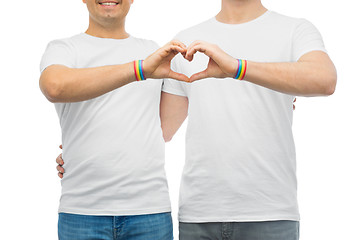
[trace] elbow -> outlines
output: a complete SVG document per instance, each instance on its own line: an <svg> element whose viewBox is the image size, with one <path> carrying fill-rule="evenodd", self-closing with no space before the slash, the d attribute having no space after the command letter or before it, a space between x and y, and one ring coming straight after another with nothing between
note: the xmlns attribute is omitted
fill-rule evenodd
<svg viewBox="0 0 360 240"><path fill-rule="evenodd" d="M309 88L308 89L310 94L307 96L329 96L333 94L334 94L336 87L337 79L337 75L335 74L324 74L321 76L317 76L317 77L313 79L313 81L311 85L313 87Z"/></svg>
<svg viewBox="0 0 360 240"><path fill-rule="evenodd" d="M335 90L336 90L337 78L336 74L332 76L330 76L328 77L326 83L327 83L325 87L324 85L324 95L329 96L333 94L334 94Z"/></svg>
<svg viewBox="0 0 360 240"><path fill-rule="evenodd" d="M326 76L324 80L324 81L326 84L324 87L324 95L329 96L333 94L334 94L336 88L337 80L337 72L335 67L327 69L326 74L323 74Z"/></svg>
<svg viewBox="0 0 360 240"><path fill-rule="evenodd" d="M42 90L45 96L50 102L55 103L60 102L60 98L61 94L60 88L55 84L51 84L51 85L44 87Z"/></svg>
<svg viewBox="0 0 360 240"><path fill-rule="evenodd" d="M330 95L334 94L336 88L334 83L333 85L327 87L326 91L325 89L325 94L326 96L330 96Z"/></svg>
<svg viewBox="0 0 360 240"><path fill-rule="evenodd" d="M170 142L172 140L172 136L163 134L163 138L165 142Z"/></svg>
<svg viewBox="0 0 360 240"><path fill-rule="evenodd" d="M170 142L171 141L174 134L172 134L169 132L168 131L164 131L163 125L162 127L163 133L163 138L165 142Z"/></svg>
<svg viewBox="0 0 360 240"><path fill-rule="evenodd" d="M49 101L53 103L61 102L60 101L61 99L62 89L59 83L60 82L53 79L54 78L47 77L45 78L40 78L40 88L43 93L48 100Z"/></svg>

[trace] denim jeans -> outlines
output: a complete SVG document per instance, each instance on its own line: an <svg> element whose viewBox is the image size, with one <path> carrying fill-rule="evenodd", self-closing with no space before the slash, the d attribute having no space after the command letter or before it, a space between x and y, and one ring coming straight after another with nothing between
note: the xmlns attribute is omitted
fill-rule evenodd
<svg viewBox="0 0 360 240"><path fill-rule="evenodd" d="M59 213L58 230L58 234L59 240L173 240L173 230L171 213L164 213L143 215L125 216L96 216L82 215L63 213Z"/></svg>
<svg viewBox="0 0 360 240"><path fill-rule="evenodd" d="M219 222L211 223L179 223L179 232L180 240L299 240L299 222L295 221L267 221L265 222L231 222L217 223Z"/></svg>

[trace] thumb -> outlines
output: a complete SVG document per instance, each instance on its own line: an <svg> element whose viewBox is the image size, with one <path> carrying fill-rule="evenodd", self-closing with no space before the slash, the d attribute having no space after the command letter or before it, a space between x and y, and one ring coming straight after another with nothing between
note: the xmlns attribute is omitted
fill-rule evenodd
<svg viewBox="0 0 360 240"><path fill-rule="evenodd" d="M170 70L169 74L169 78L175 79L180 81L189 82L189 78L186 75L175 72L171 70Z"/></svg>
<svg viewBox="0 0 360 240"><path fill-rule="evenodd" d="M190 78L190 82L191 82L199 80L206 78L208 78L209 77L207 73L207 69L205 70L192 75Z"/></svg>

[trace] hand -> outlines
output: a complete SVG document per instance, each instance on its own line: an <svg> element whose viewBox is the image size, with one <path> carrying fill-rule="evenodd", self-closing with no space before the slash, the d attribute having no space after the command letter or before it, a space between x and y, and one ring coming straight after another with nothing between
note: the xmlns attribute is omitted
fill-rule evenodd
<svg viewBox="0 0 360 240"><path fill-rule="evenodd" d="M62 158L62 154L60 154L56 159L56 163L58 164L56 168L58 172L58 176L62 179L63 177L63 175L65 172L64 168L61 166L65 163L64 162ZM59 148L62 149L62 145L60 145Z"/></svg>
<svg viewBox="0 0 360 240"><path fill-rule="evenodd" d="M179 41L174 40L170 42L163 47L159 49L143 61L143 71L146 78L152 78L157 79L166 78L170 78L182 81L187 81L190 79L186 75L175 72L171 70L170 65L172 59L180 52L184 57L186 53L186 46Z"/></svg>
<svg viewBox="0 0 360 240"><path fill-rule="evenodd" d="M293 103L293 109L294 111L296 107L295 106L296 98L294 98Z"/></svg>
<svg viewBox="0 0 360 240"><path fill-rule="evenodd" d="M188 61L192 61L195 53L198 52L204 53L206 55L210 58L207 69L201 72L195 74L191 76L189 81L191 82L202 79L211 77L218 78L224 78L229 77L233 78L235 76L238 69L238 61L226 53L220 48L217 45L208 43L203 41L194 41L188 48L185 57Z"/></svg>

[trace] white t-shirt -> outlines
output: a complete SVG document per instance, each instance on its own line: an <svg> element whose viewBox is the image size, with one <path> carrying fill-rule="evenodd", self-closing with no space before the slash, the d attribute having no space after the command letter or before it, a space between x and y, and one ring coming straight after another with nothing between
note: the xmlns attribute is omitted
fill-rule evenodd
<svg viewBox="0 0 360 240"><path fill-rule="evenodd" d="M272 220L299 220L297 197L296 160L292 129L293 110L292 105L294 97L247 82L231 79L218 79L211 78L191 83L187 83L166 79L162 90L169 93L189 97L188 122L186 137L186 158L180 191L179 210L179 221L184 222L267 221ZM188 45L197 40L202 40L216 44L226 52L234 57L259 62L295 62L304 54L314 50L325 51L322 39L316 28L307 20L288 17L269 11L256 19L246 23L233 25L221 23L214 18L179 33L175 38ZM206 68L209 58L199 52L191 63L178 56L173 60L173 69L189 76Z"/></svg>
<svg viewBox="0 0 360 240"><path fill-rule="evenodd" d="M160 123L159 108L162 80L148 79L145 81L133 82L96 98L86 101L71 103L56 103L55 107L59 117L62 133L64 167L66 172L62 180L62 193L60 203L59 212L92 215L133 215L157 213L170 211L170 203L164 167L164 142ZM73 68L86 68L127 63L137 59L144 59L159 47L152 41L130 37L124 40L99 38L83 33L67 39L57 40L50 42L43 56L41 63L41 71L53 64L60 64Z"/></svg>

